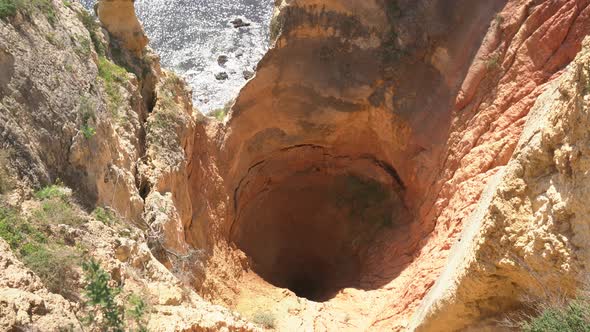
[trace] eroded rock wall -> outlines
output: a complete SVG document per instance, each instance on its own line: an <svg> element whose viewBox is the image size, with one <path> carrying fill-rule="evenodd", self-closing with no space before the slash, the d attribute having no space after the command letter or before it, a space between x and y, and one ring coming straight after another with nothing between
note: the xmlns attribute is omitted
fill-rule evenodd
<svg viewBox="0 0 590 332"><path fill-rule="evenodd" d="M100 77L98 68L99 56L94 50L89 32L78 18L78 11L64 6L55 6L55 19L50 21L42 13L34 12L30 14L20 13L10 21L2 20L0 24L2 59L2 77L0 124L4 148L10 149L19 176L32 186L37 187L60 179L80 192L88 202L112 206L126 218L138 221L143 210L143 202L136 188L136 163L143 153L142 140L146 110L142 103L137 80L129 76L124 81L112 86L110 92L104 91L107 87ZM101 43L106 42L103 34L96 28L96 38ZM112 102L111 95L117 95L117 103Z"/></svg>
<svg viewBox="0 0 590 332"><path fill-rule="evenodd" d="M246 85L234 105L221 143L220 170L230 207L223 224L230 240L235 240L233 230L245 227L242 214L263 195L281 185L282 172L302 172L300 165L304 160L328 177L335 164L329 160L334 156L352 161L367 158L390 170L403 188L403 203L413 217L400 232L385 228L365 253L359 293L344 291L331 300L321 304L321 314L314 306L303 309L285 328L296 326L320 328L396 330L410 328L410 318L441 274L454 244L460 241L464 223L481 201L483 189L505 166L513 155L529 113L538 97L563 74L565 68L580 50L583 37L589 33L588 1L417 1L368 1L360 2L344 1L284 1L279 4L270 30L277 36L274 46L259 64L255 78ZM515 288L508 288L497 300L481 300L479 310L469 309L463 318L450 318L446 326L444 313L432 328L459 329L509 308L517 302ZM350 302L359 301L372 308L346 322L337 318L345 300ZM322 158L311 160L314 149L323 149ZM295 148L299 152L287 157ZM274 165L283 158L281 166Z"/></svg>
<svg viewBox="0 0 590 332"><path fill-rule="evenodd" d="M203 146L197 133L205 130L208 119L193 109L191 91L179 77L160 68L159 59L146 45L147 41L133 10L133 1L99 1L98 10L102 26L77 2L50 1L45 8L26 3L12 15L0 19L0 150L9 156L2 164L2 176L10 175L12 186L0 194L0 208L5 219L6 210L17 216L16 223L35 222L30 214L41 208L33 192L54 183L72 188L73 195L63 202L81 224L42 225L44 232L66 236L68 250L84 250L85 259L95 258L122 290L122 298L132 293L140 295L150 307L146 323L152 331L249 331L258 329L229 310L204 301L190 286L204 259L199 246L189 247L184 227L191 225L193 212L187 179L194 145ZM49 292L36 275L15 258L23 256L0 239L0 330L26 329L55 331L72 326L74 330L81 330L81 299L71 299ZM81 267L72 266L74 280L66 280L81 297L83 282ZM91 211L101 207L102 218ZM18 229L27 225L2 225Z"/></svg>
<svg viewBox="0 0 590 332"><path fill-rule="evenodd" d="M135 0L116 0L104 1L97 1L96 12L101 22L113 37L121 41L124 47L132 52L137 56L141 56L148 43L148 39L141 24L135 14L134 4Z"/></svg>
<svg viewBox="0 0 590 332"><path fill-rule="evenodd" d="M586 39L584 48L558 79L550 83L536 100L530 112L512 158L489 183L485 194L466 225L461 244L457 244L449 265L417 315L414 326L423 331L436 331L441 324L457 330L488 317L517 308L527 301L547 301L564 296L574 297L587 280L588 242L588 217L586 192L588 183L587 154L589 97L590 40Z"/></svg>
<svg viewBox="0 0 590 332"><path fill-rule="evenodd" d="M459 238L463 223L476 207L486 183L508 162L518 141L532 105L548 83L556 79L562 74L562 70L574 57L581 48L582 38L588 34L588 2L564 1L560 2L508 2L492 23L477 56L465 78L455 106L455 114L439 179L433 184L435 203L423 205L428 211L422 222L432 222L433 231L426 239L427 243L422 252L429 259L423 260L424 266L417 265L416 270L427 271L433 283L448 258L447 252ZM485 316L499 309L492 304L482 308L480 314ZM406 285L412 288L413 282Z"/></svg>
<svg viewBox="0 0 590 332"><path fill-rule="evenodd" d="M310 158L312 149L323 149L323 157L313 163L320 172L339 164L329 159L346 160L351 165L360 160L371 160L375 166L380 167L402 188L402 201L412 218L380 230L362 255L363 265L358 288L368 292L365 299L374 309L352 319L356 328L402 328L414 304L432 284L422 275L430 273L412 265L432 228L423 224L426 202L432 203L432 187L442 163L446 139L452 124L453 106L464 77L480 46L490 23L505 3L500 1L482 3L437 1L433 2L337 1L293 1L282 3L270 28L279 31L275 45L260 63L255 77L242 91L233 108L221 150L222 171L228 196L233 195L234 210L228 213L227 232L240 227L241 207L252 203L255 193L271 190L280 179L276 170L298 172L298 158ZM305 327L323 324L329 328L352 328L349 324L309 310L300 320ZM357 169L342 164L340 169L364 176L375 173L369 168ZM300 151L279 166L272 166L273 162L292 149ZM347 295L349 302L362 295ZM392 218L398 218L400 213L392 213ZM402 289L410 290L399 297ZM339 307L329 303L325 307Z"/></svg>

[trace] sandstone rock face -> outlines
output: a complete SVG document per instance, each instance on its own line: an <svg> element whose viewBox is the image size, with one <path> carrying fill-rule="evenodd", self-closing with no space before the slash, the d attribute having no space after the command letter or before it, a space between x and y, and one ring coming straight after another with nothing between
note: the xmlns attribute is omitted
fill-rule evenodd
<svg viewBox="0 0 590 332"><path fill-rule="evenodd" d="M134 0L99 0L97 6L97 14L101 22L104 26L114 38L121 42L123 47L136 55L140 55L148 43L148 39L135 13Z"/></svg>
<svg viewBox="0 0 590 332"><path fill-rule="evenodd" d="M16 328L24 328L31 325L41 327L48 331L53 331L70 324L77 325L78 321L74 314L74 305L59 295L53 294L46 290L39 278L26 268L13 254L4 240L0 239L0 266L3 270L0 274L0 330L9 331Z"/></svg>
<svg viewBox="0 0 590 332"><path fill-rule="evenodd" d="M95 258L100 260L102 266L113 275L118 275L123 284L122 293L128 293L141 294L151 305L147 328L151 331L218 331L223 330L240 332L255 331L256 327L252 324L242 320L240 316L223 307L214 305L205 301L193 291L189 289L166 267L155 258L147 244L146 239L140 232L136 233L137 229L130 229L135 234L141 234L134 239L123 238L118 236L115 229L108 227L97 221L90 221L86 233L80 235L79 239L91 247ZM113 253L123 251L129 253L115 259Z"/></svg>
<svg viewBox="0 0 590 332"><path fill-rule="evenodd" d="M122 294L142 294L150 307L148 329L152 331L254 331L256 327L228 309L206 302L190 288L194 270L202 268L198 251L188 247L183 226L191 224L192 208L188 194L188 165L197 129L204 130L204 117L192 108L190 89L177 77L160 69L158 58L145 48L147 40L136 33L140 28L131 6L102 4L105 32L83 24L83 8L76 2L66 5L59 0L51 4L56 20L50 20L37 8L0 20L0 147L10 155L7 166L17 178L18 187L4 196L0 192L0 209L7 205L26 214L32 191L59 181L72 188L77 201L84 206L73 209L86 223L78 228L66 227L71 244L85 248L117 282L122 283ZM18 260L4 241L0 238L0 330L25 330L57 331L70 325L81 331L78 313L82 306L47 290L39 279ZM125 226L109 227L87 214L96 207L107 207L115 211ZM112 12L129 16L118 22L107 14ZM127 24L125 20L132 20L137 25ZM132 10L118 12L123 7ZM187 280L177 278L189 275Z"/></svg>
<svg viewBox="0 0 590 332"><path fill-rule="evenodd" d="M300 1L284 1L278 6L271 30L277 34L275 44L259 65L256 75L243 89L233 107L221 141L218 168L228 199L225 218L216 220L227 238L250 258L252 270L244 275L240 293L259 297L259 301L239 295L235 307L256 303L272 304L281 329L358 330L400 330L422 326L457 330L516 306L519 292L530 294L529 288L518 289L532 283L527 278L506 273L501 294L491 300L495 283L478 293L473 285L465 287L465 298L449 291L458 308L451 317L435 303L427 315L411 317L442 272L456 241L466 241L461 235L464 223L481 201L484 187L506 167L514 152L531 108L541 93L560 78L564 69L581 49L582 38L590 32L588 1L533 2L529 1L422 1L385 3L377 1ZM272 286L289 289L316 302L298 303L273 295ZM559 260L530 268L532 274L563 269ZM526 244L531 256L541 255L542 241L537 247ZM481 254L473 264L494 264ZM478 310L464 308L480 297ZM432 310L438 320L430 326L428 321ZM479 280L467 278L460 281L480 285ZM547 237L557 239L561 236L547 231ZM496 237L511 237L502 230ZM316 294L316 287L328 293ZM498 248L490 238L489 247ZM341 176L349 178L341 185ZM335 252L344 252L345 260Z"/></svg>
<svg viewBox="0 0 590 332"><path fill-rule="evenodd" d="M30 185L37 186L61 179L81 193L89 202L112 206L128 219L138 221L143 210L143 203L135 184L136 169L135 164L142 154L141 139L146 110L141 101L138 82L130 77L127 81L112 86L110 92L105 91L108 87L99 76L97 55L90 46L92 42L89 32L77 17L82 6L55 6L59 18L54 27L38 12L32 21L0 22L2 56L4 67L2 76L4 81L1 92L0 135L13 154L14 163L19 175ZM86 139L83 128L92 128L96 133ZM109 95L115 95L118 99L115 105Z"/></svg>
<svg viewBox="0 0 590 332"><path fill-rule="evenodd" d="M441 325L454 329L463 328L485 317L517 306L519 298L526 296L546 300L560 296L575 296L578 287L587 282L588 240L588 217L586 191L588 184L587 145L588 111L590 107L590 38L586 38L584 48L559 78L551 83L535 101L511 159L489 182L481 200L468 220L461 236L461 243L456 245L448 265L414 320L414 327L421 331L437 331Z"/></svg>
<svg viewBox="0 0 590 332"><path fill-rule="evenodd" d="M82 231L74 232L73 240L77 245L86 247L92 252L92 256L100 262L102 267L112 275L116 275L121 287L122 294L140 294L150 305L147 328L151 331L256 331L255 326L242 320L239 316L225 308L206 302L193 291L186 289L174 275L153 256L141 235L135 240L118 237L117 230L106 226L97 220L90 220ZM70 302L60 295L51 293L43 286L42 282L15 257L4 240L0 239L0 264L3 268L0 278L0 328L7 331L18 329L38 331L58 331L71 325L75 331L83 331L80 320L82 312L79 303ZM132 229L133 234L140 234L137 229Z"/></svg>

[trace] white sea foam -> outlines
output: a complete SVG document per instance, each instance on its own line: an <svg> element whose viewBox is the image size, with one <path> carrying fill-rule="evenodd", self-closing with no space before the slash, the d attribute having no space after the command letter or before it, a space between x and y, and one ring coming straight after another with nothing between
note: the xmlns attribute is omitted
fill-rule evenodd
<svg viewBox="0 0 590 332"><path fill-rule="evenodd" d="M253 71L257 63L268 49L269 39L269 24L272 13L273 0L137 0L135 5L137 13L150 39L150 44L161 56L163 66L173 70L185 78L193 89L195 106L204 113L222 107L225 103L234 98L246 81L244 71ZM229 22L238 17L252 25L246 27L236 28ZM220 55L226 55L229 61L221 67L216 60ZM228 80L216 80L215 75L222 72L228 73ZM81 0L89 8L94 0Z"/></svg>

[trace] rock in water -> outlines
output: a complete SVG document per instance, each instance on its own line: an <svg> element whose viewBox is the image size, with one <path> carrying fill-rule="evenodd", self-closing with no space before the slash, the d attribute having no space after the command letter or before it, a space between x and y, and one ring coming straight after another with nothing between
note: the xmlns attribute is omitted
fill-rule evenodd
<svg viewBox="0 0 590 332"><path fill-rule="evenodd" d="M227 56L228 55L220 55L217 59L217 64L221 66L225 65L229 59Z"/></svg>
<svg viewBox="0 0 590 332"><path fill-rule="evenodd" d="M238 28L250 26L252 24L248 22L246 22L240 18L237 18L229 22L233 24L234 28Z"/></svg>
<svg viewBox="0 0 590 332"><path fill-rule="evenodd" d="M228 61L229 60L228 56L224 55L220 55L217 60L217 62L220 66L224 66Z"/></svg>
<svg viewBox="0 0 590 332"><path fill-rule="evenodd" d="M242 73L245 80L248 80L253 77L254 73L254 72L248 70L244 70Z"/></svg>
<svg viewBox="0 0 590 332"><path fill-rule="evenodd" d="M215 74L215 78L218 80L225 80L229 79L229 75L225 72L222 72Z"/></svg>

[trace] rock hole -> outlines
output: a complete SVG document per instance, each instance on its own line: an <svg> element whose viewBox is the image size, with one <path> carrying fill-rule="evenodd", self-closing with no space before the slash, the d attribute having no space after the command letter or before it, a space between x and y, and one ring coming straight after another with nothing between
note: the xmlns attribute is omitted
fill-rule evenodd
<svg viewBox="0 0 590 332"><path fill-rule="evenodd" d="M283 165L270 163L261 164L258 171L254 171L244 188L240 188L237 200L237 217L231 232L232 240L252 259L254 271L272 285L292 290L297 296L318 302L328 301L344 288L361 288L361 280L365 271L364 259L378 234L394 230L399 223L407 222L407 211L401 199L402 188L388 170L369 160L349 161L350 165L327 161L324 154L322 161L310 161L294 165L292 161Z"/></svg>

